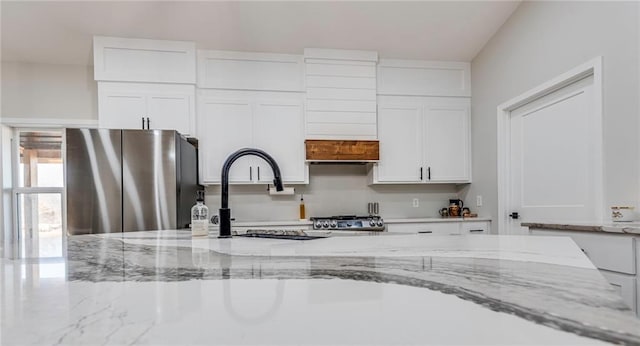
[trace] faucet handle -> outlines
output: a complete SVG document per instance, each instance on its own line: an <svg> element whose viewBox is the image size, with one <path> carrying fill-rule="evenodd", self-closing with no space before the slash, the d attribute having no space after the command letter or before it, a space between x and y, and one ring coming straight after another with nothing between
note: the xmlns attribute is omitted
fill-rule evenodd
<svg viewBox="0 0 640 346"><path fill-rule="evenodd" d="M210 220L213 225L218 225L219 223L219 216L217 215L213 215ZM235 218L231 218L230 221L234 221L236 220Z"/></svg>

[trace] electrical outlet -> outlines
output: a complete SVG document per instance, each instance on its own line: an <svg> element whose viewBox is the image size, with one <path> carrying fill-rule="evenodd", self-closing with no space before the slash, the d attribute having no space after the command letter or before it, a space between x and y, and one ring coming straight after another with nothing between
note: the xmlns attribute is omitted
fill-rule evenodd
<svg viewBox="0 0 640 346"><path fill-rule="evenodd" d="M413 204L414 209L415 208L419 207L419 200L418 198L414 198L413 201L412 206Z"/></svg>
<svg viewBox="0 0 640 346"><path fill-rule="evenodd" d="M477 207L481 207L483 204L482 197L481 195L477 195L476 198L476 205Z"/></svg>

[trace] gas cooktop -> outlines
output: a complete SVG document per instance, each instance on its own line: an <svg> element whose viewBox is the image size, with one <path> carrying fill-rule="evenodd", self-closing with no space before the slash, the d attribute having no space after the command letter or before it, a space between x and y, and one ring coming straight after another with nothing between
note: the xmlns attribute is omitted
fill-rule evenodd
<svg viewBox="0 0 640 346"><path fill-rule="evenodd" d="M385 225L383 220L380 216L374 215L365 216L347 215L336 215L338 216L322 217L313 217L309 219L313 222L313 229L320 230L318 229L327 230L351 230L374 231L385 231Z"/></svg>

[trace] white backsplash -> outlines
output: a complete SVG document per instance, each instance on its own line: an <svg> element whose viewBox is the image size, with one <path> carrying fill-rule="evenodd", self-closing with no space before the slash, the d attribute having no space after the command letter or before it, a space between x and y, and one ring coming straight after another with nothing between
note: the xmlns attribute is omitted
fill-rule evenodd
<svg viewBox="0 0 640 346"><path fill-rule="evenodd" d="M232 211L232 217L240 221L265 221L298 220L300 192L304 195L307 216L326 216L342 214L367 214L367 202L379 202L381 217L390 218L438 217L438 209L447 206L449 198L457 198L460 187L448 184L442 185L397 185L371 186L367 185L367 165L310 165L310 185L295 185L295 195L283 196L269 196L266 185L231 185L229 191L229 204ZM207 186L205 201L212 215L217 214L220 204L220 186ZM414 198L419 198L419 207L413 208L412 203Z"/></svg>

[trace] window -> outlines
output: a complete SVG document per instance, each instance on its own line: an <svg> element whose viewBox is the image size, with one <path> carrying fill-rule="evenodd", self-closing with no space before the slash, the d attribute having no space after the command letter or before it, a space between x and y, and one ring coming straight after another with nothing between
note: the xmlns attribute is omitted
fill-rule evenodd
<svg viewBox="0 0 640 346"><path fill-rule="evenodd" d="M14 193L16 216L16 226L18 243L18 256L24 258L40 258L63 257L64 236L63 232L64 218L63 198L64 174L62 149L63 145L63 130L16 130L17 148L17 158Z"/></svg>

